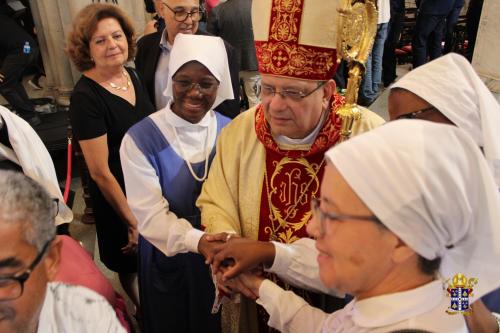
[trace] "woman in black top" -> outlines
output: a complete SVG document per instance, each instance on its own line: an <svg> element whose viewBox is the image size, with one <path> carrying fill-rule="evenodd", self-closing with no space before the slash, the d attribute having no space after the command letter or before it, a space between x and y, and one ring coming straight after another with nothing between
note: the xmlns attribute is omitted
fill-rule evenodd
<svg viewBox="0 0 500 333"><path fill-rule="evenodd" d="M130 127L154 111L135 71L123 65L133 57L135 50L134 30L129 18L116 6L105 4L92 4L81 10L75 19L73 29L68 41L68 53L76 66L83 74L77 83L71 96L70 115L74 135L80 145L91 176L90 191L93 203L100 256L102 262L110 269L118 273L122 286L134 303L138 306L137 288L135 282L136 273L137 222L128 206L124 192L124 183L120 160L119 151L122 138Z"/></svg>

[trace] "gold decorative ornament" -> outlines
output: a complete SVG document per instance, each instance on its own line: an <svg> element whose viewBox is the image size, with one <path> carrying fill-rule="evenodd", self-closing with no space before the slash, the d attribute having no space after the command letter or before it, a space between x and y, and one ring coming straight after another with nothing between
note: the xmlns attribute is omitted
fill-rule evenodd
<svg viewBox="0 0 500 333"><path fill-rule="evenodd" d="M337 110L337 114L342 118L341 140L343 141L349 138L352 132L352 128L354 121L359 120L361 116L361 110L357 103L358 93L362 77L365 71L365 64L371 52L377 29L378 13L375 2L377 0L341 0L339 11L337 50L337 61L346 60L349 73L345 98L345 104Z"/></svg>
<svg viewBox="0 0 500 333"><path fill-rule="evenodd" d="M320 181L318 175L325 161L324 158L319 165L315 163L311 164L304 158L293 158L285 157L277 163L274 172L269 180L267 171L264 170L266 191L269 208L269 219L272 225L265 227L265 232L270 235L270 240L285 243L291 243L299 239L293 234L304 227L311 218L312 212L309 210L301 216L297 216L299 210L297 206L308 202L306 195L310 191L312 196L316 197L320 187ZM276 186L275 178L279 176L283 171L283 167L286 165L297 164L300 168L293 168L285 173L290 182L287 187L289 191L283 191L283 189ZM301 186L296 192L287 196L285 192L289 192L294 185L296 185L292 179L299 178L302 172L306 173L309 181ZM272 197L276 195L279 196L281 202L286 203L286 209L283 211L274 205ZM283 185L283 182L279 182Z"/></svg>

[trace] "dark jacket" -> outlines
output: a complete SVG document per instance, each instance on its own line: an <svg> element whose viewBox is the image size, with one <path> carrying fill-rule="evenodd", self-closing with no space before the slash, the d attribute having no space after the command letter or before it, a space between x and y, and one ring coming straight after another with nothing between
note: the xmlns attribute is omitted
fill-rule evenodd
<svg viewBox="0 0 500 333"><path fill-rule="evenodd" d="M400 14L403 13L404 15L405 7L405 0L391 0L390 3L391 17L393 16L393 12L395 15L396 13Z"/></svg>
<svg viewBox="0 0 500 333"><path fill-rule="evenodd" d="M161 52L160 43L162 32L154 32L156 33L146 35L138 41L137 53L135 59L136 68L143 80L151 102L155 105L155 74L156 68ZM217 106L215 110L226 116L233 118L237 116L240 112L239 93L239 64L234 49L229 43L225 42L231 76L233 91L235 99L226 101ZM201 35L212 35L199 29L196 34Z"/></svg>
<svg viewBox="0 0 500 333"><path fill-rule="evenodd" d="M455 3L457 0L426 0L421 0L419 10L420 13L431 15L446 15L455 7ZM459 2L464 0L458 0Z"/></svg>
<svg viewBox="0 0 500 333"><path fill-rule="evenodd" d="M0 13L0 53L3 57L9 54L19 54L23 52L23 47L27 41L31 48L38 48L37 44L33 38L13 19L7 15Z"/></svg>
<svg viewBox="0 0 500 333"><path fill-rule="evenodd" d="M258 70L252 25L251 14L251 10L252 0L229 0L213 8L208 18L207 27L207 31L226 40L235 48L240 64L240 70L249 70L254 71Z"/></svg>

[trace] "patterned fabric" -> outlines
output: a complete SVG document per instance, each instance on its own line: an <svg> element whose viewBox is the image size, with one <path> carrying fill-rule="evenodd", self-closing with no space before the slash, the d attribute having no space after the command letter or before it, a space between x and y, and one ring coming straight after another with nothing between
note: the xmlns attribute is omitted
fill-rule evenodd
<svg viewBox="0 0 500 333"><path fill-rule="evenodd" d="M260 74L269 74L311 80L330 80L335 74L337 65L336 60L335 37L332 35L329 41L332 47L323 47L303 44L299 40L303 19L305 0L272 0L271 11L271 23L267 40L256 40L255 43ZM330 32L322 31L317 31L318 34L327 34ZM325 15L322 15L319 20L323 19ZM330 23L334 25L335 21Z"/></svg>

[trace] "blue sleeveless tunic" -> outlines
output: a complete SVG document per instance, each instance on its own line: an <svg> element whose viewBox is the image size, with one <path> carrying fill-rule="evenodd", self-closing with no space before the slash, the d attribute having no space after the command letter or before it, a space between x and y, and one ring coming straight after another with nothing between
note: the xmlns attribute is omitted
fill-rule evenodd
<svg viewBox="0 0 500 333"><path fill-rule="evenodd" d="M187 253L178 254L172 257L167 257L144 238L140 236L139 241L139 280L141 311L143 315L143 331L147 333L154 332L187 332L191 333L204 332L212 332L216 333L221 331L220 316L210 314L215 295L214 287L208 267L204 262L203 256L199 254ZM191 174L183 158L176 153L152 119L148 117L143 120L130 129L128 133L155 170L160 181L163 195L168 201L170 210L180 218L185 218L196 228L201 229L200 212L195 203L201 191L202 183L195 180ZM216 113L217 125L217 136L230 119ZM191 164L194 172L200 177L204 174L205 161ZM209 158L209 165L212 161L215 153L215 147L211 152Z"/></svg>

